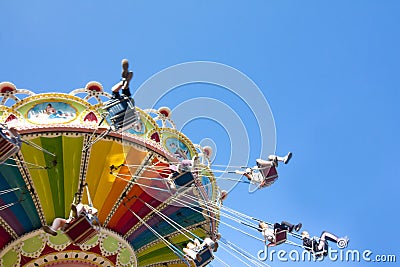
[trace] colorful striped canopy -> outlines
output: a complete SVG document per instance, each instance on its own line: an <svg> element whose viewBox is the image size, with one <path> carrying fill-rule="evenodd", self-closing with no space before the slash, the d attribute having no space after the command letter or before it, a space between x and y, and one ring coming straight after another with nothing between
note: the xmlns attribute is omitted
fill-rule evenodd
<svg viewBox="0 0 400 267"><path fill-rule="evenodd" d="M10 83L0 83L0 95L4 98L0 107L0 120L10 127L17 129L23 142L20 151L0 165L0 266L156 266L168 263L168 266L186 266L181 253L189 238L216 235L218 211L207 210L205 203L212 202L217 203L218 188L201 147L193 144L186 136L172 128L165 127L165 117L158 114L154 117L138 108L141 125L122 132L111 132L91 145L91 142L109 127L107 120L98 126L104 115L102 104L109 96L99 83L91 82L86 87L67 94L56 93L46 94L35 94L26 90L18 90ZM50 225L55 218L68 218L74 198L84 203L92 202L98 213L101 230L97 235L82 245L73 244L61 230L55 238L42 231L42 225ZM202 163L199 171L181 174L176 179L177 188L171 187L169 180L170 164L176 164L184 158L189 159L199 155ZM29 95L21 99L18 94ZM162 119L156 122L155 117Z"/></svg>

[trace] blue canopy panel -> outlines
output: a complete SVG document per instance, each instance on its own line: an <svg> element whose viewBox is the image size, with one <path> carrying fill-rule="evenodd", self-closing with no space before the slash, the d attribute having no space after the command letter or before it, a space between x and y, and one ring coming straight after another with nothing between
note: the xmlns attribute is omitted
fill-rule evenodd
<svg viewBox="0 0 400 267"><path fill-rule="evenodd" d="M16 203L17 204L0 211L0 215L9 226L20 236L27 232L40 228L41 226L40 218L30 194L26 186L23 178L17 167L4 165L0 170L0 191L11 189L20 188L19 190L0 195L0 206ZM6 163L15 164L13 160L7 160Z"/></svg>
<svg viewBox="0 0 400 267"><path fill-rule="evenodd" d="M188 227L194 224L206 221L201 212L201 209L197 207L193 207L193 209L184 207L178 207L179 209L170 215L168 215L168 211L163 213L165 214L172 220L181 226L181 227L174 225L179 229ZM141 225L132 235L128 237L128 241L131 243L135 250L160 238L144 225ZM168 222L162 218L155 214L147 223L158 233L163 236L165 236L177 231L177 229L172 226L170 222Z"/></svg>

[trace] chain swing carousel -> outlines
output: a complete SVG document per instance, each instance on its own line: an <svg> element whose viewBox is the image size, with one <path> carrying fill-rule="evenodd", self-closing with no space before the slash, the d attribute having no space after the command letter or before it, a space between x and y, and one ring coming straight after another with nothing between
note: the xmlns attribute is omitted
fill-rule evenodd
<svg viewBox="0 0 400 267"><path fill-rule="evenodd" d="M0 169L0 266L206 266L214 257L213 252L218 236L217 231L221 196L209 162L211 150L194 144L184 135L175 129L170 110L166 108L143 110L134 106L133 101L112 103L111 95L103 91L102 84L90 81L84 88L73 90L70 94L58 93L35 94L31 91L20 89L8 82L1 82L0 87L1 104L0 109L1 134ZM53 235L44 232L43 227L52 224L56 218L68 219L66 224ZM77 207L82 202L97 211L92 218L85 212L75 215L71 206ZM183 251L188 242L204 242L193 258ZM119 113L118 108L132 111ZM215 209L207 208L207 203Z"/></svg>
<svg viewBox="0 0 400 267"><path fill-rule="evenodd" d="M284 244L294 245L312 253L314 257L325 257L328 247L327 240L337 243L339 249L347 246L348 238L339 238L331 233L323 232L320 238L310 238L307 232L299 234L302 224L293 225L283 220L281 224L267 222L222 205L227 193L218 186L217 180L225 180L248 184L250 191L267 188L278 180L278 162L288 163L292 156L290 152L284 157L269 155L267 160L257 159L255 167L211 165L212 148L194 144L183 134L176 130L169 107L143 110L137 107L129 92L129 81L132 77L127 61L122 61L122 81L112 88L113 95L106 93L99 82L90 82L83 88L74 90L70 93L48 93L36 94L30 90L20 89L10 82L0 82L0 266L81 266L205 266L216 259L224 265L229 266L215 254L219 246L239 262L249 266L270 266L251 253L218 234L218 226L222 224L251 238L264 245L266 256L268 247ZM213 173L239 175L239 179L219 177Z"/></svg>

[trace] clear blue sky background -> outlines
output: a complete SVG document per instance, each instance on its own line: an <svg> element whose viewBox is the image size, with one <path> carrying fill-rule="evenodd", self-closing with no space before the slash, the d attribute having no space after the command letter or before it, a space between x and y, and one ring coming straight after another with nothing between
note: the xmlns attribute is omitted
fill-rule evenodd
<svg viewBox="0 0 400 267"><path fill-rule="evenodd" d="M329 230L340 236L347 235L351 238L349 249L370 250L377 254L396 254L399 262L399 173L398 155L400 80L400 2L395 0L353 0L319 1L315 0L245 1L15 1L0 1L0 81L11 81L19 88L29 89L37 93L54 91L69 92L93 80L101 82L108 89L120 78L120 59L129 58L135 74L132 86L133 91L154 74L167 67L180 63L197 60L219 62L240 70L255 82L262 91L270 106L275 120L277 137L276 152L280 155L292 150L294 156L289 165L279 167L280 179L273 186L250 195L245 185L238 185L230 194L225 205L261 219L273 222L284 219L295 222L302 221L304 226L312 235L319 235L322 230ZM219 88L208 85L189 85L173 92L161 103L172 108L190 97L206 96L218 98L241 115L249 111L230 101L231 96ZM218 163L223 165L231 148L215 132L221 131L217 126L198 127L201 137L196 134L196 124L186 126L185 132L195 143L206 137L212 138L218 147ZM263 245L231 229L220 228L224 237L244 247L254 255ZM319 263L282 263L274 261L267 264L274 266L394 266L397 264L323 262ZM217 256L232 266L244 266L221 250ZM259 156L251 154L249 165ZM292 246L284 245L281 249L292 250ZM215 261L212 266L222 266L220 262ZM249 91L245 98L253 97Z"/></svg>

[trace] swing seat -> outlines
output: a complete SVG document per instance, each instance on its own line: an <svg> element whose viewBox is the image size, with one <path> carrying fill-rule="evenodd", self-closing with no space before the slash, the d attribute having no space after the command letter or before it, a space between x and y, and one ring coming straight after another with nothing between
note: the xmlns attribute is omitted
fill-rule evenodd
<svg viewBox="0 0 400 267"><path fill-rule="evenodd" d="M63 230L64 232L69 238L73 244L80 245L84 244L85 242L89 240L93 237L99 233L98 228L94 226L87 216L88 215L83 212L82 213L79 217L75 219L65 226Z"/></svg>
<svg viewBox="0 0 400 267"><path fill-rule="evenodd" d="M22 141L21 140L19 134L15 133L6 128L0 127L0 163L4 163L7 159L20 150Z"/></svg>
<svg viewBox="0 0 400 267"><path fill-rule="evenodd" d="M275 166L269 166L261 164L257 162L257 165L263 178L263 180L260 185L260 187L267 187L273 184L278 178L278 174Z"/></svg>
<svg viewBox="0 0 400 267"><path fill-rule="evenodd" d="M269 246L276 246L286 242L287 238L287 230L276 229L274 230L275 238L275 242L272 242L267 245Z"/></svg>
<svg viewBox="0 0 400 267"><path fill-rule="evenodd" d="M328 252L328 245L327 241L325 241L324 248L321 250L318 249L318 243L319 243L314 237L311 242L311 246L307 245L304 245L304 242L303 245L304 249L310 252L310 254L314 256L315 258L319 258L322 257L327 256Z"/></svg>
<svg viewBox="0 0 400 267"><path fill-rule="evenodd" d="M112 99L104 103L103 107L108 113L108 118L111 122L112 126L115 131L122 129L122 131L126 130L130 128L139 121L139 117L137 112L136 112L134 100L129 97L124 96L118 99Z"/></svg>
<svg viewBox="0 0 400 267"><path fill-rule="evenodd" d="M312 249L310 251L312 255L316 258L318 258L322 257L327 256L328 252L328 243L325 239L325 243L324 246L322 250L318 250L318 243L317 241L312 243Z"/></svg>
<svg viewBox="0 0 400 267"><path fill-rule="evenodd" d="M200 267L206 266L207 264L211 262L214 258L213 254L211 250L208 246L205 246L205 247L197 253L201 256L201 261L194 260L195 266Z"/></svg>

